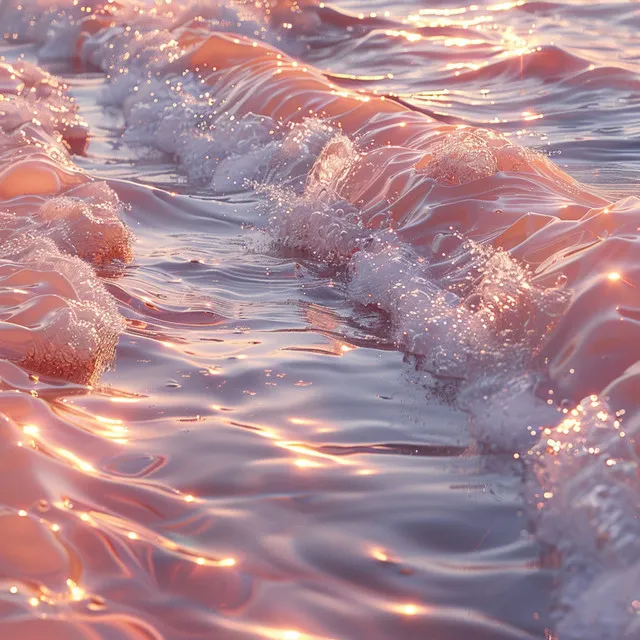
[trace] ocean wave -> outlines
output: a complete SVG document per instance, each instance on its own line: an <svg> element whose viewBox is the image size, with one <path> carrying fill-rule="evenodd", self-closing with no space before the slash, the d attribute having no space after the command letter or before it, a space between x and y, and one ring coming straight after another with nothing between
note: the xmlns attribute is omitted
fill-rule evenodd
<svg viewBox="0 0 640 640"><path fill-rule="evenodd" d="M112 360L122 322L114 304L96 276L95 269L128 262L131 258L131 235L119 217L121 206L117 197L104 183L92 181L72 164L68 150L82 151L86 143L86 127L77 115L75 105L55 78L25 63L15 66L0 64L2 87L0 131L0 219L2 223L1 276L3 356L20 363L35 373L59 377L79 382L95 381Z"/></svg>
<svg viewBox="0 0 640 640"><path fill-rule="evenodd" d="M639 574L634 563L637 455L633 439L636 432L640 318L637 289L638 198L613 203L570 177L547 158L492 130L437 121L389 97L343 87L305 61L292 35L321 24L328 14L295 4L271 3L264 22L248 6L199 3L176 10L158 5L93 5L89 17L76 6L45 15L37 4L20 12L9 3L16 16L10 27L21 38L38 40L48 58L68 56L81 66L101 69L111 79L105 100L124 109L126 141L170 155L190 180L217 193L232 193L251 185L263 197L274 241L338 268L352 301L381 310L389 318L395 346L418 358L424 371L453 385L458 402L470 412L477 439L526 461L531 468L531 504L540 538L561 554L557 628L560 638L617 638L637 636L634 595ZM510 82L520 76L541 84L632 88L637 80L628 70L608 74L605 67L587 78L591 61L555 46L544 46L447 77L452 82ZM38 165L37 195L51 197L83 187L84 177L73 169ZM108 246L87 249L81 257L127 260L127 241L119 237ZM3 182L7 199L25 195L19 175ZM51 201L42 214L46 222L62 210L81 211L85 198L75 208ZM50 239L59 252L81 243L57 236L58 226ZM351 20L331 14L332 28L348 29ZM364 30L380 28L379 20L364 21ZM112 232L126 235L111 216ZM524 6L527 11L543 11L539 3ZM5 171L20 171L20 160Z"/></svg>

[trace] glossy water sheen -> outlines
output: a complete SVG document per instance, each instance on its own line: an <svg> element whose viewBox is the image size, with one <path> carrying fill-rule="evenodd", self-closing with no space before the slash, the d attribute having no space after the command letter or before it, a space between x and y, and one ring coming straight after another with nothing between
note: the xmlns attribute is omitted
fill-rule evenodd
<svg viewBox="0 0 640 640"><path fill-rule="evenodd" d="M254 3L218 2L88 4L0 0L0 58L0 354L0 469L0 636L23 639L120 639L581 640L639 638L640 585L637 452L640 328L638 245L640 144L639 12L637 3L543 2L461 5L453 1L422 2ZM66 87L24 61L40 64L70 86ZM287 69L282 77L272 74L276 59Z"/></svg>

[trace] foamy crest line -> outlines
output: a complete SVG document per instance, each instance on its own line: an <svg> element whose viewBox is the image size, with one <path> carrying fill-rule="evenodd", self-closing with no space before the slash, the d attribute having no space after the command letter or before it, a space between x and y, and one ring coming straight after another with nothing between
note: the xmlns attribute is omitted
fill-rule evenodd
<svg viewBox="0 0 640 640"><path fill-rule="evenodd" d="M0 333L2 337L1 355L21 364L35 373L50 375L78 382L93 382L111 361L122 322L114 302L97 278L93 268L129 262L131 256L131 236L119 217L121 206L115 193L104 183L91 181L72 164L68 150L82 151L86 143L86 127L77 115L75 105L58 82L46 73L25 63L17 65L0 64L0 268Z"/></svg>

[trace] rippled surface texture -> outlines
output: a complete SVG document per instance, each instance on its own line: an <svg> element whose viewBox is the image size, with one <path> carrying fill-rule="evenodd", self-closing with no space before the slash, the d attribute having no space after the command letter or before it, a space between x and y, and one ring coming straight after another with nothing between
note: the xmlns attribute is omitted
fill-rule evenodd
<svg viewBox="0 0 640 640"><path fill-rule="evenodd" d="M640 489L636 435L640 426L639 174L640 164L640 13L637 3L519 2L475 4L342 0L330 5L309 0L116 2L0 0L0 358L0 504L0 636L19 639L522 640L616 640L640 638Z"/></svg>

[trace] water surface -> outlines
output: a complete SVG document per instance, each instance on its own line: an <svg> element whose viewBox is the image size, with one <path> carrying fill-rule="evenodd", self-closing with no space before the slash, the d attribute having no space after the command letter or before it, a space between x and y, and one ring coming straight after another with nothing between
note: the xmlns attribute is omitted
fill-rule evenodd
<svg viewBox="0 0 640 640"><path fill-rule="evenodd" d="M266 638L415 639L633 638L640 577L636 553L637 466L631 438L636 414L637 307L635 246L638 223L638 191L638 12L636 3L527 3L489 4L354 2L282 10L275 20L212 0L196 3L180 21L162 8L148 19L116 6L113 21L77 47L79 8L61 7L57 27L40 3L2 6L0 21L9 34L0 53L8 63L36 62L68 82L79 116L61 95L43 95L36 124L20 102L18 125L1 125L7 136L24 130L27 152L11 137L3 169L42 147L62 185L11 178L1 206L20 220L3 256L7 354L1 365L4 461L2 594L5 634L22 638ZM525 157L540 174L500 169L494 176L455 130L448 145L461 149L444 171L431 165L427 195L401 207L413 217L397 238L372 224L366 234L350 215L376 217L379 177L358 201L344 181L365 161L408 176L401 151L383 158L385 143L353 150L377 125L373 119L360 138L337 135L314 118L292 130L305 144L280 161L276 154L290 133L241 111L219 114L207 101L236 95L234 76L203 94L197 70L174 60L174 29L197 15L204 33L232 32L270 43L347 91L391 99L444 125L487 127L540 154ZM528 213L559 218L560 235L526 245L529 233L508 245ZM544 155L588 187L547 178ZM473 296L504 323L478 328ZM605 321L623 306L628 334ZM487 249L501 231L509 255ZM46 356L22 346L25 340L47 345ZM588 233L610 241L598 254ZM615 215L605 224L599 212L610 205ZM14 89L28 104L36 90ZM27 289L29 302L15 301L16 289ZM324 171L314 191L313 166ZM125 24L135 24L142 36L131 36ZM601 287L619 287L607 298Z"/></svg>

